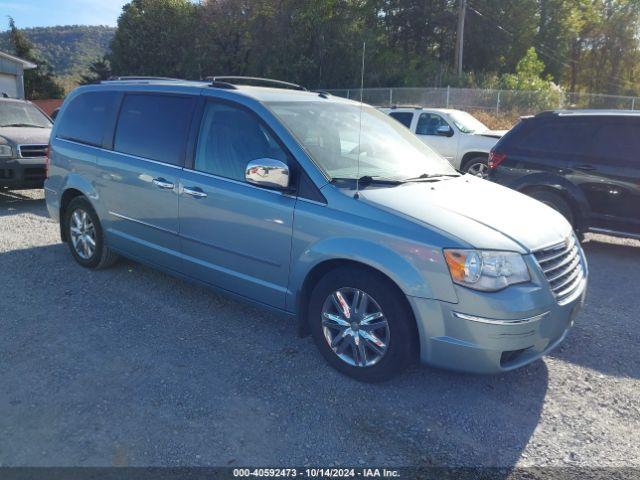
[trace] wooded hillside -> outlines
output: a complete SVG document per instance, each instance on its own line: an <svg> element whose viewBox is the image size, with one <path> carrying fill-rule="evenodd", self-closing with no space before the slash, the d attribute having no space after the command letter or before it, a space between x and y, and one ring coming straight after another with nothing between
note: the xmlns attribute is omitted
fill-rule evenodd
<svg viewBox="0 0 640 480"><path fill-rule="evenodd" d="M48 62L56 76L60 78L62 84L79 80L80 76L88 71L90 64L106 54L115 32L114 28L102 26L86 26L74 25L67 26L44 27L21 29L32 45L36 54ZM9 44L9 32L2 32L0 36L0 50L12 53L13 47Z"/></svg>

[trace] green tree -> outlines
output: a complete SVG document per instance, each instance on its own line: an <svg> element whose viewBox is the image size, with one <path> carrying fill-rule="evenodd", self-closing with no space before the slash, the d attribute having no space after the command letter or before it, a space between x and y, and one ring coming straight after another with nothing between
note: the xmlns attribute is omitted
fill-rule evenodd
<svg viewBox="0 0 640 480"><path fill-rule="evenodd" d="M200 0L133 0L123 8L112 44L111 63L115 75L156 75L196 78L217 74L263 76L298 82L312 88L351 88L359 86L362 44L367 43L365 86L429 86L506 87L544 91L552 82L574 90L630 94L640 92L640 0L469 0L465 31L464 74L461 80L452 75L458 0ZM542 71L538 71L540 61L544 62Z"/></svg>
<svg viewBox="0 0 640 480"><path fill-rule="evenodd" d="M614 94L628 94L640 91L637 79L639 55L640 3L636 0L593 0L590 9L586 11L582 29L579 34L577 45L577 61L576 84L587 91Z"/></svg>
<svg viewBox="0 0 640 480"><path fill-rule="evenodd" d="M357 84L360 70L360 57L363 39L363 2L351 0L211 0L204 3L201 12L198 46L199 62L205 75L220 74L248 75L278 78L301 83L310 88L322 87L327 88Z"/></svg>
<svg viewBox="0 0 640 480"><path fill-rule="evenodd" d="M570 57L572 53L572 45L584 24L585 14L589 9L591 0L538 0L539 19L538 24L538 30L535 40L536 51L544 58L546 66L545 73L549 73L557 84L570 79L573 60Z"/></svg>
<svg viewBox="0 0 640 480"><path fill-rule="evenodd" d="M533 112L548 109L557 108L563 101L563 91L551 81L551 76L543 74L546 68L544 62L539 59L535 49L531 46L517 65L515 74L503 74L500 78L501 88L515 92L503 96L502 103L504 109L527 108Z"/></svg>
<svg viewBox="0 0 640 480"><path fill-rule="evenodd" d="M188 0L134 0L123 7L123 12L118 20L118 27L111 44L111 53L109 57L114 75L143 75L194 78L199 76L196 54L196 31L198 6Z"/></svg>
<svg viewBox="0 0 640 480"><path fill-rule="evenodd" d="M375 86L420 86L440 82L453 60L457 12L457 1L447 0L367 0L363 14L368 40L373 57L369 61L368 76Z"/></svg>
<svg viewBox="0 0 640 480"><path fill-rule="evenodd" d="M550 76L544 77L545 66L544 62L540 60L534 47L530 47L527 51L522 59L516 64L515 74L506 74L502 75L501 80L503 88L514 90L542 90L549 89L553 84Z"/></svg>
<svg viewBox="0 0 640 480"><path fill-rule="evenodd" d="M89 73L81 75L80 84L84 85L89 84L99 83L100 81L107 80L112 77L112 73L111 68L109 61L106 57L104 57L92 63L89 67Z"/></svg>
<svg viewBox="0 0 640 480"><path fill-rule="evenodd" d="M36 64L36 68L25 70L24 75L24 81L25 97L29 99L54 99L63 97L64 91L56 81L48 63L41 59L33 52L33 48L31 44L24 34L16 27L14 19L9 16L10 38L10 43L13 48L15 55L26 60Z"/></svg>
<svg viewBox="0 0 640 480"><path fill-rule="evenodd" d="M518 62L525 54L528 48L533 45L538 25L538 0L521 0L515 1L493 0L477 0L469 3L465 32L464 70L468 71L505 73L514 71Z"/></svg>

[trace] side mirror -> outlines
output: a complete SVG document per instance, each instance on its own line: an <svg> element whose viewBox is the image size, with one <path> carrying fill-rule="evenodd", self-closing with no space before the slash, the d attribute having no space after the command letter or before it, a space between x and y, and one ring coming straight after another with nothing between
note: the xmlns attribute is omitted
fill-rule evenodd
<svg viewBox="0 0 640 480"><path fill-rule="evenodd" d="M245 178L248 183L272 189L284 190L288 188L290 176L289 167L283 162L279 160L268 158L262 158L250 161L247 165L245 172Z"/></svg>
<svg viewBox="0 0 640 480"><path fill-rule="evenodd" d="M443 125L439 127L438 127L436 131L437 135L439 136L452 137L454 133L451 127L447 125Z"/></svg>

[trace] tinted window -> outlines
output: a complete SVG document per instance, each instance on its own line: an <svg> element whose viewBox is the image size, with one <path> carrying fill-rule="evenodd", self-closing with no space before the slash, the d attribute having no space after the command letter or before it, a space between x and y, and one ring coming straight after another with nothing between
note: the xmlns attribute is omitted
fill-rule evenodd
<svg viewBox="0 0 640 480"><path fill-rule="evenodd" d="M602 125L597 129L593 139L593 144L592 151L594 156L609 160L613 163L620 163L625 164L634 163L640 167L640 122L634 120L630 120L625 122L618 122Z"/></svg>
<svg viewBox="0 0 640 480"><path fill-rule="evenodd" d="M413 117L413 113L411 112L393 112L389 114L389 115L408 128L410 128Z"/></svg>
<svg viewBox="0 0 640 480"><path fill-rule="evenodd" d="M120 113L115 139L114 147L116 151L165 163L179 165L183 163L186 141L192 115L194 100L190 97L165 95L131 94L125 96Z"/></svg>
<svg viewBox="0 0 640 480"><path fill-rule="evenodd" d="M514 147L525 151L565 154L584 154L588 149L594 130L593 125L589 119L570 119L556 119L532 124L527 128L522 130L522 134L518 137L511 139L510 143Z"/></svg>
<svg viewBox="0 0 640 480"><path fill-rule="evenodd" d="M255 115L243 109L226 104L208 103L203 116L198 143L195 164L195 169L201 171L232 179L244 181L246 165L251 161L262 158L272 158L287 162L287 155L266 129Z"/></svg>
<svg viewBox="0 0 640 480"><path fill-rule="evenodd" d="M421 135L437 135L437 129L442 126L450 126L443 118L438 115L427 113L422 113L419 118L418 123L416 129L416 134Z"/></svg>
<svg viewBox="0 0 640 480"><path fill-rule="evenodd" d="M111 127L117 108L118 92L86 92L73 99L65 109L62 117L58 119L59 126L57 132L57 137L95 146L102 146L105 133Z"/></svg>

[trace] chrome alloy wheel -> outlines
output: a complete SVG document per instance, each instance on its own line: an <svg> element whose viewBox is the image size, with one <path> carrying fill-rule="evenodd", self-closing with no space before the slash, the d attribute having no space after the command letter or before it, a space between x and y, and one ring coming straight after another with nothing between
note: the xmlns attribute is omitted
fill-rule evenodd
<svg viewBox="0 0 640 480"><path fill-rule="evenodd" d="M467 168L467 173L482 178L487 178L489 169L487 164L482 162L477 162L479 163L474 163Z"/></svg>
<svg viewBox="0 0 640 480"><path fill-rule="evenodd" d="M70 218L70 234L73 247L78 256L84 260L88 260L92 258L94 254L96 246L96 232L95 227L88 213L81 208L77 208L72 214Z"/></svg>
<svg viewBox="0 0 640 480"><path fill-rule="evenodd" d="M373 298L363 291L353 288L341 288L327 297L322 308L322 324L324 337L333 352L342 360L352 366L361 367L369 367L379 362L387 352L390 338L389 324L381 308Z"/></svg>

